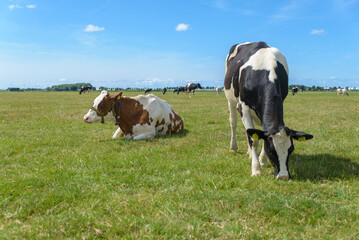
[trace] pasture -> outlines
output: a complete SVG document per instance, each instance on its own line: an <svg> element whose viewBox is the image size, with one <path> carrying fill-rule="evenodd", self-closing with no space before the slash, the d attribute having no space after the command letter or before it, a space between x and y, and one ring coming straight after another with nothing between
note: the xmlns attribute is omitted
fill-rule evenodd
<svg viewBox="0 0 359 240"><path fill-rule="evenodd" d="M0 239L148 239L359 239L359 93L350 92L350 96L338 96L333 92L305 92L294 96L288 95L284 105L284 120L287 126L295 130L301 130L314 135L314 139L306 142L295 142L295 150L289 163L292 179L288 181L275 181L272 167L263 169L263 176L251 178L251 161L246 155L247 145L241 121L238 121L238 141L239 151L235 153L229 151L230 132L227 102L224 94L217 96L215 92L196 92L194 99L182 94L153 92L154 94L167 101L184 120L185 131L179 134L144 141L112 140L112 135L117 128L111 123L85 124L83 119L99 92L80 95L76 92L0 92ZM123 96L134 96L139 94L125 91Z"/></svg>

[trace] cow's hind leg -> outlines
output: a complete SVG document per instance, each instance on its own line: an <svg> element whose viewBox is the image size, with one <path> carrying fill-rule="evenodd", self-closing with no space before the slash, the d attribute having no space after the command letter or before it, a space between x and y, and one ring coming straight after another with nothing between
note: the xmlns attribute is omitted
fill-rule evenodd
<svg viewBox="0 0 359 240"><path fill-rule="evenodd" d="M154 138L156 134L155 128L153 126L149 125L136 125L133 130L134 134L133 135L133 139L136 140L140 140Z"/></svg>
<svg viewBox="0 0 359 240"><path fill-rule="evenodd" d="M236 136L237 120L237 112L236 105L237 107L237 102L233 101L228 101L228 105L230 113L229 121L230 121L231 132L230 151L236 152L238 147L237 146Z"/></svg>

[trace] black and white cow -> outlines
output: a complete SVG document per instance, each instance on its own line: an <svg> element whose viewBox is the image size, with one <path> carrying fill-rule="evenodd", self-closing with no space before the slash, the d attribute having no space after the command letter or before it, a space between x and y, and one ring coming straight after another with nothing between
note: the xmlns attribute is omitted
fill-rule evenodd
<svg viewBox="0 0 359 240"><path fill-rule="evenodd" d="M164 87L163 90L163 96L167 91L167 87Z"/></svg>
<svg viewBox="0 0 359 240"><path fill-rule="evenodd" d="M173 93L177 92L178 95L180 92L185 92L186 91L186 87L179 87L174 89Z"/></svg>
<svg viewBox="0 0 359 240"><path fill-rule="evenodd" d="M277 49L269 46L263 42L257 42L234 45L227 56L225 66L225 77L224 86L230 112L231 137L230 148L233 152L237 150L236 134L237 120L237 106L242 118L242 121L247 133L248 143L248 152L252 159L252 176L261 175L261 167L267 166L267 156L268 156L275 170L275 175L277 179L290 179L290 174L288 168L289 155L293 152L294 148L292 139L301 140L307 140L313 138L312 135L292 130L285 126L283 119L283 102L288 93L288 69L286 59L282 53ZM262 151L258 159L257 151L259 139L264 139ZM263 130L254 129L255 124L262 127Z"/></svg>
<svg viewBox="0 0 359 240"><path fill-rule="evenodd" d="M90 92L92 88L91 86L83 86L80 90L79 92L80 96L81 94L86 92Z"/></svg>
<svg viewBox="0 0 359 240"><path fill-rule="evenodd" d="M201 89L203 88L201 86L200 83L195 84L193 83L188 83L185 88L185 90L188 96L190 96L191 91L192 92L192 96L194 96L195 90L196 89L198 88Z"/></svg>
<svg viewBox="0 0 359 240"><path fill-rule="evenodd" d="M145 90L145 94L149 93L153 90L150 88Z"/></svg>
<svg viewBox="0 0 359 240"><path fill-rule="evenodd" d="M292 91L292 95L294 96L297 92L298 94L299 88L297 87L293 87L291 91Z"/></svg>

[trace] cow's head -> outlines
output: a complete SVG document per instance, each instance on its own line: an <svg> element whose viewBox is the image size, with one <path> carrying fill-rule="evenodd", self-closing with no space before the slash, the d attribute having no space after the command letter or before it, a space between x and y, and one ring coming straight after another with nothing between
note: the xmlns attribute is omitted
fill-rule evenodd
<svg viewBox="0 0 359 240"><path fill-rule="evenodd" d="M302 132L292 130L286 127L279 130L275 131L268 132L255 129L248 129L247 132L254 140L260 139L264 139L264 148L266 153L274 168L274 173L277 179L290 179L290 175L288 167L288 163L290 154L294 151L293 139L300 141L304 141L313 138L313 135Z"/></svg>
<svg viewBox="0 0 359 240"><path fill-rule="evenodd" d="M197 86L199 89L203 89L200 84L199 82L197 85Z"/></svg>
<svg viewBox="0 0 359 240"><path fill-rule="evenodd" d="M92 107L84 117L84 121L88 123L99 122L105 123L104 122L104 120L106 116L112 116L112 114L108 115L109 112L113 111L113 106L116 100L121 97L122 93L122 92L119 93L115 95L111 95L105 90L104 89L96 99L95 99Z"/></svg>

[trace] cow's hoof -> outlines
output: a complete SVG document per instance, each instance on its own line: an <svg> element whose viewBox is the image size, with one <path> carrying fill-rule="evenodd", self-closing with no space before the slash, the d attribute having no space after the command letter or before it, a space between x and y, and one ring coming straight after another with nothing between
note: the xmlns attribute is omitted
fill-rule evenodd
<svg viewBox="0 0 359 240"><path fill-rule="evenodd" d="M277 180L289 180L289 176L277 176Z"/></svg>
<svg viewBox="0 0 359 240"><path fill-rule="evenodd" d="M234 146L236 147L230 147L230 152L237 152L238 147Z"/></svg>
<svg viewBox="0 0 359 240"><path fill-rule="evenodd" d="M259 170L252 172L251 177L261 176L262 174L260 170Z"/></svg>

